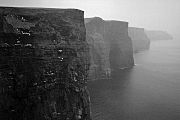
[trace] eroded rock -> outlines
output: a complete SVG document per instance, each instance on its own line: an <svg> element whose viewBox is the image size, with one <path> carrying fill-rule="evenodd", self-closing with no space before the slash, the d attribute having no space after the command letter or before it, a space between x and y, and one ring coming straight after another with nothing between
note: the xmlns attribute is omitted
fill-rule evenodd
<svg viewBox="0 0 180 120"><path fill-rule="evenodd" d="M0 7L0 81L0 119L4 120L8 119L9 120L90 120L90 115L89 96L86 85L89 66L88 44L85 40L86 34L85 36L84 16L83 11L75 9L60 9L38 8L22 8Z"/></svg>

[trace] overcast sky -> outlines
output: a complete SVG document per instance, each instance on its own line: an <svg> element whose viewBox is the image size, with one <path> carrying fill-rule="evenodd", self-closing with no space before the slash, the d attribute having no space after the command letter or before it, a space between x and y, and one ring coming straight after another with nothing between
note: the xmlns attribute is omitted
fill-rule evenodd
<svg viewBox="0 0 180 120"><path fill-rule="evenodd" d="M42 7L46 7L67 8L77 8L82 10L85 11L85 17L89 17L98 16L102 17L104 19L112 19L124 21L128 21L130 26L141 27L143 27L147 29L164 30L165 30L176 35L180 34L180 0L0 0L0 6L25 6Z"/></svg>

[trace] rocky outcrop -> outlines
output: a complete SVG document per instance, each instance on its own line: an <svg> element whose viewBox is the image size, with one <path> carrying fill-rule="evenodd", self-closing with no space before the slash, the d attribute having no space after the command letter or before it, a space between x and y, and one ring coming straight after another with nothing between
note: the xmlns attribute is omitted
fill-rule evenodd
<svg viewBox="0 0 180 120"><path fill-rule="evenodd" d="M134 52L138 52L144 50L146 50L150 48L150 41L145 32L144 28L141 28L129 27L129 31L128 29L129 33L130 38L131 37L133 44L133 48Z"/></svg>
<svg viewBox="0 0 180 120"><path fill-rule="evenodd" d="M90 47L91 64L89 74L91 80L94 79L99 79L106 78L110 76L112 70L117 69L119 69L127 67L132 67L134 63L133 57L132 46L131 40L128 35L128 24L127 22L115 21L106 21L100 18L96 17L94 18L89 18L85 19L86 31L86 38L88 43Z"/></svg>
<svg viewBox="0 0 180 120"><path fill-rule="evenodd" d="M171 36L168 32L162 31L153 31L147 30L145 31L147 35L150 40L169 40L173 39L172 34Z"/></svg>
<svg viewBox="0 0 180 120"><path fill-rule="evenodd" d="M87 80L89 64L88 45L85 39L85 31L83 11L75 9L59 9L37 8L22 8L0 7L0 120L61 120L90 120L89 96L86 85L86 80Z"/></svg>

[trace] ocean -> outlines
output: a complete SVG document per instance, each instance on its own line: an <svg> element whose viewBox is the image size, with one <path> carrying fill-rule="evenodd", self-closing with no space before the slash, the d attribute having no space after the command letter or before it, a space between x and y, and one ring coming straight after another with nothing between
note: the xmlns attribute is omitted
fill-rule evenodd
<svg viewBox="0 0 180 120"><path fill-rule="evenodd" d="M136 65L132 68L120 70L112 73L112 80L102 80L92 81L88 83L88 87L90 92L91 100L91 106L92 116L93 120L180 120L180 40L163 40L159 41L152 41L151 44L150 50L144 51L134 54L135 63Z"/></svg>

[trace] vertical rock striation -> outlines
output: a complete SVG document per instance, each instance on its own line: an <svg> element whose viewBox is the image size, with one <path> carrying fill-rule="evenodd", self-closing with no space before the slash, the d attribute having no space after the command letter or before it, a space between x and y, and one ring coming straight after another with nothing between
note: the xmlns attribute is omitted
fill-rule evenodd
<svg viewBox="0 0 180 120"><path fill-rule="evenodd" d="M134 52L136 52L149 49L150 47L150 41L145 32L144 28L141 28L129 27L129 31L128 29L129 33L130 38L131 37L133 44L133 48Z"/></svg>
<svg viewBox="0 0 180 120"><path fill-rule="evenodd" d="M88 45L85 39L85 31L83 11L75 9L59 9L37 8L22 8L0 7L0 119L5 120L79 120L90 120L89 96L86 85L86 80L87 80L89 64Z"/></svg>
<svg viewBox="0 0 180 120"><path fill-rule="evenodd" d="M127 22L115 21L105 21L100 18L97 17L93 18L87 18L85 19L86 31L86 38L88 43L90 47L91 64L89 73L90 77L90 79L99 79L106 78L110 76L112 70L117 69L128 67L130 67L134 65L133 55L132 44L131 40L128 35L128 24Z"/></svg>

